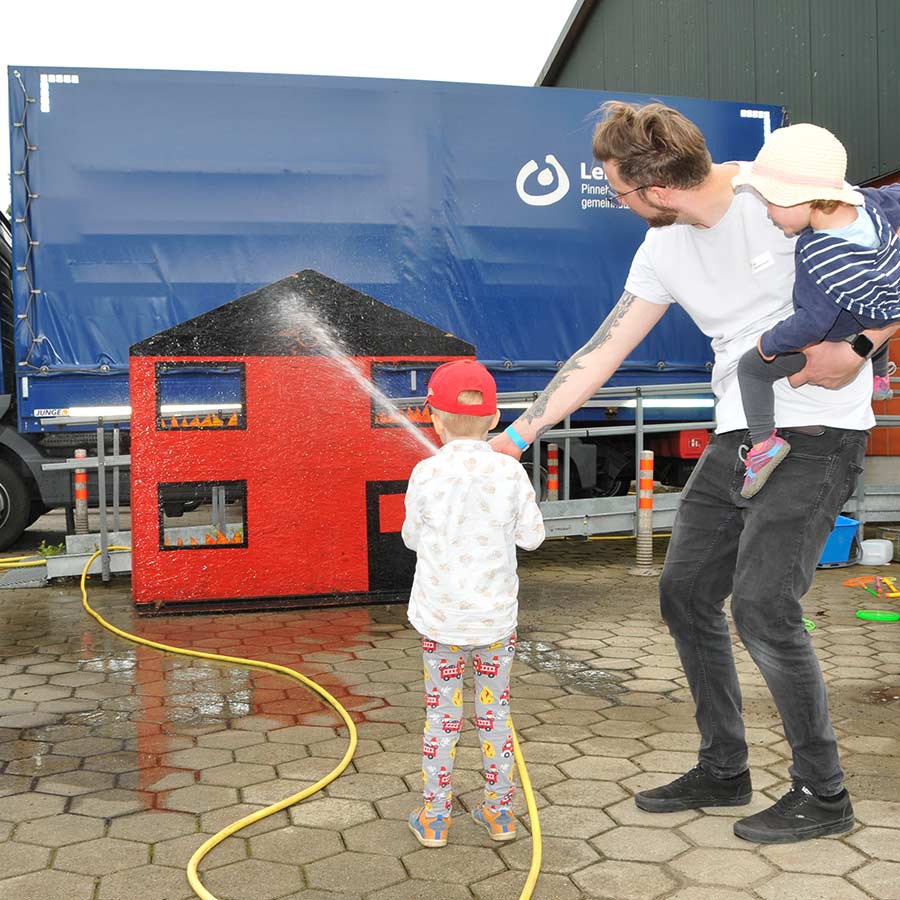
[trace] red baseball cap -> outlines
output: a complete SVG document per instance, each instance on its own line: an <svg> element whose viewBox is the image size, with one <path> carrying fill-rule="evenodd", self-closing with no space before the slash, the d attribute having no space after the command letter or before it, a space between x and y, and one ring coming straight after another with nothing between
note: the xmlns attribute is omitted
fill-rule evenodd
<svg viewBox="0 0 900 900"><path fill-rule="evenodd" d="M429 381L426 402L434 408L445 412L479 416L493 415L497 410L496 385L491 374L484 366L473 359L461 359L443 364L435 370ZM482 395L482 403L473 405L459 403L458 396L465 391L479 391Z"/></svg>

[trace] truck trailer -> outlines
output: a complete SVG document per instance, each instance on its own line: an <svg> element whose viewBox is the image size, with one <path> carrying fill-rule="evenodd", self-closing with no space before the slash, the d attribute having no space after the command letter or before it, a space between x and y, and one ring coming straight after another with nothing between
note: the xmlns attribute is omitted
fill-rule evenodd
<svg viewBox="0 0 900 900"><path fill-rule="evenodd" d="M619 298L632 255L643 238L645 224L616 201L599 163L591 158L591 134L605 100L662 101L682 111L702 128L715 160L753 159L767 134L783 122L782 107L577 90L334 77L12 66L8 70L11 167L11 221L0 226L2 418L0 422L0 549L9 546L44 510L73 506L70 471L43 469L44 463L72 456L74 447L95 447L98 426L122 428L120 452L128 453L128 348L146 338L303 269L313 269L475 345L480 360L495 374L500 392L537 392L597 327ZM708 384L712 359L709 342L680 309L674 309L624 363L610 385L698 384L696 395L647 407L644 417L658 423L710 418ZM610 496L626 492L634 471L634 440L616 435L571 440L570 497ZM656 476L678 485L689 473L698 438L671 433L653 436L661 456ZM378 373L379 386L392 397L421 394L429 371L394 365ZM211 373L183 373L173 390L183 403L218 392ZM575 420L592 425L634 422L629 403L611 403L583 411Z"/></svg>

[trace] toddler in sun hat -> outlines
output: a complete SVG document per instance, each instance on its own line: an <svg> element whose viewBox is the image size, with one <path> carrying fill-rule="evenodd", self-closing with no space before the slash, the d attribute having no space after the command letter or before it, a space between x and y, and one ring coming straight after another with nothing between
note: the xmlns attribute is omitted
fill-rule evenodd
<svg viewBox="0 0 900 900"><path fill-rule="evenodd" d="M760 490L790 450L790 444L775 432L773 382L801 371L807 363L802 348L824 341L847 341L862 358L872 359L874 370L873 400L890 399L893 364L888 361L888 343L877 348L864 332L900 322L900 185L857 189L846 183L847 153L841 142L829 131L813 124L798 124L776 130L769 136L750 169L733 178L734 187L748 185L767 202L769 218L788 236L797 235L795 255L794 313L761 335L755 348L747 352L738 363L738 377L751 443L743 459L746 470L741 495L748 499Z"/></svg>
<svg viewBox="0 0 900 900"><path fill-rule="evenodd" d="M429 379L427 399L435 430L443 445L438 453L418 463L411 474L405 498L406 515L402 530L403 542L418 555L409 604L408 619L421 636L424 667L426 719L423 740L423 805L409 815L409 828L425 847L444 847L451 819L453 766L463 718L463 672L470 660L474 671L475 717L484 762L485 800L473 809L473 817L495 841L512 840L517 832L511 806L513 795L513 744L509 678L516 647L517 599L516 546L533 551L543 542L545 532L541 513L525 470L511 457L493 452L485 438L499 420L494 379L483 365L467 358L440 365Z"/></svg>

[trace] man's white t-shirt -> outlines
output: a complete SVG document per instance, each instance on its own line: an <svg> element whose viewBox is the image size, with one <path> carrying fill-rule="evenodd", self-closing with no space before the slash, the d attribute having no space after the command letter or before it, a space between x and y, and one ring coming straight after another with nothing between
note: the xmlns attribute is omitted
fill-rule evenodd
<svg viewBox="0 0 900 900"><path fill-rule="evenodd" d="M679 224L649 230L632 263L625 289L640 298L655 304L679 303L709 339L716 358L711 379L716 401L717 433L747 428L737 378L737 364L743 353L755 346L759 334L793 313L792 294L795 270L793 238L787 238L768 218L765 206L750 189L739 189L723 218L711 229ZM776 427L819 425L864 431L875 424L871 406L872 378L871 364L867 362L853 382L836 391L806 384L795 390L784 378L774 384Z"/></svg>

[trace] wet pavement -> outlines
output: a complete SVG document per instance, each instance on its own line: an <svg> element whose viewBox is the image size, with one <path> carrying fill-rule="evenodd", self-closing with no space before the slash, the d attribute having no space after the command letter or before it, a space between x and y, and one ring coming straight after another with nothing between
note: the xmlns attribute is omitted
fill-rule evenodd
<svg viewBox="0 0 900 900"><path fill-rule="evenodd" d="M520 652L514 669L512 709L540 809L544 862L535 898L682 899L900 898L900 623L863 623L853 613L875 598L841 582L868 569L820 570L805 605L829 689L858 823L851 835L793 845L758 848L732 834L733 809L653 815L635 809L632 793L669 780L694 765L698 741L688 689L656 604L656 579L630 576L632 541L552 542L521 560ZM346 730L327 706L281 675L168 655L123 642L84 615L75 582L38 589L0 591L0 900L186 900L193 897L183 867L205 838L241 816L302 789L332 769L346 749ZM317 796L228 838L200 865L204 884L221 900L391 900L519 897L530 861L531 843L519 791L520 839L495 846L466 815L481 794L481 759L469 722L456 759L454 817L447 849L423 850L406 828L405 816L419 802L422 713L421 650L400 606L142 619L132 612L127 579L106 587L93 582L91 602L116 625L155 640L289 665L320 682L348 708L359 726L359 750L347 772ZM769 693L744 649L737 643L756 795L744 815L766 807L788 787L788 750Z"/></svg>

